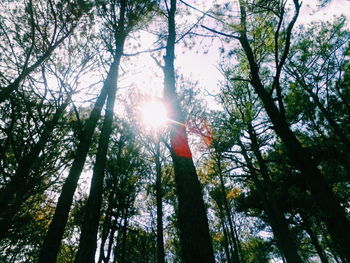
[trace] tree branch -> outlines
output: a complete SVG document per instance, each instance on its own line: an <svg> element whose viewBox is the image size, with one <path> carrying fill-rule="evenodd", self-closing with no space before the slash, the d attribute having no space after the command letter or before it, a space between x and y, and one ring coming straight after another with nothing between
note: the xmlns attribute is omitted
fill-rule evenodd
<svg viewBox="0 0 350 263"><path fill-rule="evenodd" d="M239 40L240 38L240 37L233 35L224 33L211 28L209 28L203 25L201 25L201 27L207 30L216 34L218 34L226 37L233 38Z"/></svg>

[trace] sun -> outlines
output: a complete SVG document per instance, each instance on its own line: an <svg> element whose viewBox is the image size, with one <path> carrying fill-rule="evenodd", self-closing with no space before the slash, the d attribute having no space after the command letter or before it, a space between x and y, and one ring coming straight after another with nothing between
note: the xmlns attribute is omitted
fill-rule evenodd
<svg viewBox="0 0 350 263"><path fill-rule="evenodd" d="M149 126L152 128L159 128L165 125L168 120L167 113L166 109L163 103L159 100L150 100L141 105L140 110L142 118L142 122L143 121L145 125Z"/></svg>

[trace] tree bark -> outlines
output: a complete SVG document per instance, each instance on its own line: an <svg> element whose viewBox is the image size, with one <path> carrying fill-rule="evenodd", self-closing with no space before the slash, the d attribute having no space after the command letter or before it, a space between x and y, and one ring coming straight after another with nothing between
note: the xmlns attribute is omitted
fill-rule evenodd
<svg viewBox="0 0 350 263"><path fill-rule="evenodd" d="M118 236L121 235L120 248L120 253L118 253L119 243L119 241L115 248L114 259L114 263L116 262L121 263L125 263L126 250L127 244L127 239L128 225L129 221L128 220L129 214L129 210L127 207L124 212L123 220L124 222L121 233L120 234L118 230Z"/></svg>
<svg viewBox="0 0 350 263"><path fill-rule="evenodd" d="M322 176L310 154L302 146L300 142L292 131L287 123L283 118L281 114L270 95L264 87L260 79L259 72L259 68L255 60L254 55L248 40L246 32L246 17L244 4L241 0L241 30L239 40L247 58L250 66L251 83L255 91L259 96L270 119L273 125L273 128L286 147L289 158L293 161L296 166L301 172L309 188L315 203L318 207L322 215L321 216L324 221L331 236L340 254L350 262L350 234L350 223L346 216L344 209L340 204L323 176Z"/></svg>
<svg viewBox="0 0 350 263"><path fill-rule="evenodd" d="M67 222L70 209L73 200L73 196L76 189L79 178L83 169L87 154L91 144L94 131L101 114L102 109L106 99L107 93L114 81L113 81L116 71L115 66L113 62L110 69L106 80L99 96L81 134L79 143L73 163L62 189L55 211L54 215L43 243L39 256L38 263L55 263L64 231Z"/></svg>
<svg viewBox="0 0 350 263"><path fill-rule="evenodd" d="M176 34L175 25L176 0L171 0L168 15L168 36L166 50L166 54L164 58L165 64L163 68L164 74L164 97L169 113L169 117L173 122L169 127L171 143L171 154L174 167L175 181L178 199L178 221L180 232L180 239L182 251L182 256L185 263L214 263L214 256L204 202L202 197L201 188L193 162L188 144L186 131L183 125L184 120L179 103L177 99L175 84L174 57L175 41Z"/></svg>

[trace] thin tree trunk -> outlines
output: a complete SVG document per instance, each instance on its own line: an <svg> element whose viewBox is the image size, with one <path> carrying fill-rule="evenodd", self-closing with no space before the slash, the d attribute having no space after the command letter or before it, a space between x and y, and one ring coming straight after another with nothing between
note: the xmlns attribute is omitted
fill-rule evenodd
<svg viewBox="0 0 350 263"><path fill-rule="evenodd" d="M113 80L116 70L113 63L107 77L100 94L88 119L81 135L79 143L73 163L62 189L55 211L54 215L43 243L39 256L38 263L55 263L60 246L60 245L68 218L69 213L73 200L73 196L76 189L79 178L83 169L87 154L91 144L94 131L101 114L101 111L105 102L106 96L109 89L113 83Z"/></svg>
<svg viewBox="0 0 350 263"><path fill-rule="evenodd" d="M230 240L227 227L225 223L225 216L222 205L220 202L216 202L218 207L219 212L219 216L221 223L224 235L224 243L225 253L227 258L227 262L230 263L234 263L234 259L233 261L234 256L234 252L230 247L232 248L232 244L231 246L229 246ZM230 253L231 251L232 256L232 260L231 258Z"/></svg>
<svg viewBox="0 0 350 263"><path fill-rule="evenodd" d="M324 240L332 255L335 262L340 263L344 263L345 261L335 250L334 245L332 241L329 237L329 236L325 231L324 227L322 225L320 221L316 222L316 223L322 235Z"/></svg>
<svg viewBox="0 0 350 263"><path fill-rule="evenodd" d="M164 75L164 98L169 111L169 117L175 122L169 125L171 144L171 154L174 166L175 178L178 200L178 221L180 232L180 239L182 250L182 256L185 263L214 263L214 256L204 202L202 197L201 188L193 162L188 144L187 134L183 124L184 120L179 103L177 99L175 84L174 57L175 41L176 34L175 25L176 0L170 0L170 9L168 13L168 37L167 41L166 54L164 58L165 66L163 67Z"/></svg>
<svg viewBox="0 0 350 263"><path fill-rule="evenodd" d="M227 193L222 173L220 156L217 156L218 173L220 181L220 184L223 201L225 211L230 230L234 248L233 255L233 262L238 263L242 262L241 261L239 252L238 237L236 234L235 227L232 221L231 212L231 211L227 198Z"/></svg>
<svg viewBox="0 0 350 263"><path fill-rule="evenodd" d="M112 228L109 238L108 248L107 253L107 255L104 262L106 263L110 262L111 254L112 256L112 250L114 241L115 231L116 233L116 228L113 224ZM117 219L115 219L115 224L117 224Z"/></svg>
<svg viewBox="0 0 350 263"><path fill-rule="evenodd" d="M124 223L122 229L120 246L119 245L119 241L115 249L115 252L114 263L116 262L121 263L125 263L126 250L127 232L128 222L129 210L130 209L126 208L123 219ZM119 250L121 254L117 253L117 251L119 247L121 248ZM119 233L118 234L119 236Z"/></svg>
<svg viewBox="0 0 350 263"><path fill-rule="evenodd" d="M322 263L329 263L325 253L318 240L316 233L313 231L309 221L307 218L307 216L302 213L300 213L302 220L302 224L304 227L304 228L310 237L312 243L315 248L318 255Z"/></svg>
<svg viewBox="0 0 350 263"><path fill-rule="evenodd" d="M259 68L255 60L254 55L248 40L246 32L246 16L244 4L240 0L241 6L241 20L242 28L239 40L244 50L248 60L250 68L251 79L251 83L255 91L259 96L270 119L273 125L273 128L286 147L289 158L293 161L296 166L301 172L309 188L315 203L318 207L321 213L321 217L325 223L339 253L350 262L350 234L350 223L343 208L335 196L331 188L321 174L316 165L309 152L306 151L281 115L269 93L265 89L259 77Z"/></svg>
<svg viewBox="0 0 350 263"><path fill-rule="evenodd" d="M156 182L155 186L156 192L157 216L157 263L165 263L164 239L163 236L163 210L162 203L163 199L162 186L162 171L160 159L160 147L159 140L156 145L156 152L155 156L156 168Z"/></svg>
<svg viewBox="0 0 350 263"><path fill-rule="evenodd" d="M102 232L101 236L100 253L98 263L100 263L105 260L106 257L105 256L104 249L111 229L112 223L112 213L113 209L112 207L112 203L114 196L115 187L113 187L113 189L110 194L108 200L108 206L106 210L106 215L104 220ZM118 214L118 212L115 213Z"/></svg>
<svg viewBox="0 0 350 263"><path fill-rule="evenodd" d="M225 225L223 212L221 210L220 212L221 222L224 235L224 246L226 257L227 262L230 263L234 263L231 259L229 245L229 240L227 227ZM233 254L233 251L232 252Z"/></svg>

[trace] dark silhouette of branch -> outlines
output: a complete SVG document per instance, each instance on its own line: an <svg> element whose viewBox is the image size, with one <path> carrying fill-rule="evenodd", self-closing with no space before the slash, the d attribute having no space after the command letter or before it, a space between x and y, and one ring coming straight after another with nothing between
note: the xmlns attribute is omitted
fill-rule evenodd
<svg viewBox="0 0 350 263"><path fill-rule="evenodd" d="M203 28L216 34L218 34L226 37L233 38L239 40L240 38L240 37L233 35L221 32L211 28L207 27L203 25L200 26L203 27Z"/></svg>

